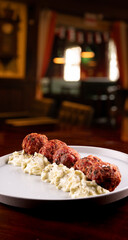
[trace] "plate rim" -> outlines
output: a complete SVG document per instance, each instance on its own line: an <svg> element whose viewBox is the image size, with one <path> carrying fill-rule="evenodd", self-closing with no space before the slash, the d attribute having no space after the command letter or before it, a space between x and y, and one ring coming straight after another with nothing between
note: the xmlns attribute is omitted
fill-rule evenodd
<svg viewBox="0 0 128 240"><path fill-rule="evenodd" d="M65 202L66 200L66 204L68 202L74 201L75 202L82 201L86 201L89 203L91 203L101 205L112 203L122 199L126 197L128 197L128 184L127 186L122 188L117 191L113 192L109 192L109 193L92 196L87 197L83 198L70 198L50 199L39 199L24 197L19 197L11 195L3 194L0 191L0 202L11 206L18 207L29 208L33 207L32 208L37 206L37 202L40 206L40 204L48 202ZM92 149L96 150L108 151L115 153L114 152L118 154L118 153L122 155L123 159L121 159L119 158L118 160L122 161L128 164L127 158L128 160L128 154L125 153L120 151L107 148L91 146L73 145L68 145L72 148L76 149L81 148L85 149L86 148L90 150ZM0 168L6 164L8 159L8 157L13 153L9 153L0 157L0 161L3 163L0 162Z"/></svg>

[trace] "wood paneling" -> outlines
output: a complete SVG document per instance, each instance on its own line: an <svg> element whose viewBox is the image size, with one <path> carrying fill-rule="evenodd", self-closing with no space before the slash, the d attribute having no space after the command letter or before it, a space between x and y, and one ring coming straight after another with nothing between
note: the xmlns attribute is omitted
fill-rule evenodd
<svg viewBox="0 0 128 240"><path fill-rule="evenodd" d="M35 96L36 73L36 54L37 42L36 44L37 36L37 23L38 19L37 14L37 9L38 9L35 3L31 3L27 5L28 12L27 27L27 37L26 58L26 62L25 66L26 70L25 78L24 79L16 78L17 79L11 78L0 78L0 112L4 112L19 111L29 110L29 108Z"/></svg>
<svg viewBox="0 0 128 240"><path fill-rule="evenodd" d="M87 24L82 17L74 16L63 14L58 14L57 17L57 24L62 25L69 26L73 26L77 28L89 30L104 31L108 31L110 29L111 25L111 23L107 21L99 21L95 24Z"/></svg>

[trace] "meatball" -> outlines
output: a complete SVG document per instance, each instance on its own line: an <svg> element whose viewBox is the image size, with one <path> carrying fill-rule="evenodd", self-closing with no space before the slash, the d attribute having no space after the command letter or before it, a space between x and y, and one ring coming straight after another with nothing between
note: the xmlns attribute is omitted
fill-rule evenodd
<svg viewBox="0 0 128 240"><path fill-rule="evenodd" d="M79 160L80 158L80 157L79 153L72 148L71 148L68 146L63 146L61 147L54 153L53 158L53 162L57 163L55 164L60 164L60 163L65 165L70 168L74 166L75 162Z"/></svg>
<svg viewBox="0 0 128 240"><path fill-rule="evenodd" d="M54 140L50 140L40 149L39 153L43 154L52 164L53 161L53 155L57 149L58 149L62 146L67 146L67 144L57 139L52 139Z"/></svg>
<svg viewBox="0 0 128 240"><path fill-rule="evenodd" d="M23 140L22 145L22 149L26 152L24 153L30 154L34 154L36 152L38 153L41 147L45 145L47 143L48 139L45 135L40 134L36 133L31 133L27 135Z"/></svg>
<svg viewBox="0 0 128 240"><path fill-rule="evenodd" d="M121 180L121 175L119 170L118 167L113 164L112 164L105 162L104 162L100 159L94 156L90 155L88 156L78 160L75 164L74 167L75 169L80 170L85 174L88 180L95 180L97 184L106 189L110 191L113 191L119 184Z"/></svg>

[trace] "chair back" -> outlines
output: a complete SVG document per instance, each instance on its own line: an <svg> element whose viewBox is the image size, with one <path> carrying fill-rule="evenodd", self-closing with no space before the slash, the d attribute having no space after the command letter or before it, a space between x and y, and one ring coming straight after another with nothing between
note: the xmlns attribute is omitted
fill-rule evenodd
<svg viewBox="0 0 128 240"><path fill-rule="evenodd" d="M31 107L30 111L30 115L33 116L47 116L52 117L53 112L54 110L55 104L55 100L51 98L44 98L41 100L34 100L34 101Z"/></svg>
<svg viewBox="0 0 128 240"><path fill-rule="evenodd" d="M59 118L59 127L64 129L75 128L86 128L90 126L92 122L94 111L94 109L90 106L78 103L66 101L63 101L60 108L59 113L58 120Z"/></svg>

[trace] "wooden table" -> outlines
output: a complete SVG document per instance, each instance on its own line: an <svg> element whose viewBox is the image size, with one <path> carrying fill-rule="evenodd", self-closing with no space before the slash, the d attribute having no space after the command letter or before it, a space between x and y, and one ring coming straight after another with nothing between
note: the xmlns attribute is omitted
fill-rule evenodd
<svg viewBox="0 0 128 240"><path fill-rule="evenodd" d="M33 240L57 240L64 239L68 240L70 239L74 240L93 239L101 240L106 239L115 239L122 240L128 239L128 197L114 203L98 207L88 206L83 202L78 201L60 202L53 202L49 204L45 204L41 208L27 209L13 207L0 203L0 240L18 240L22 239ZM71 145L81 145L103 147L121 151L128 153L128 143L120 141L120 132L113 129L92 129L84 131L60 131L44 132L50 139L57 138ZM0 131L0 156L21 149L21 143L23 138L27 132L9 131Z"/></svg>

